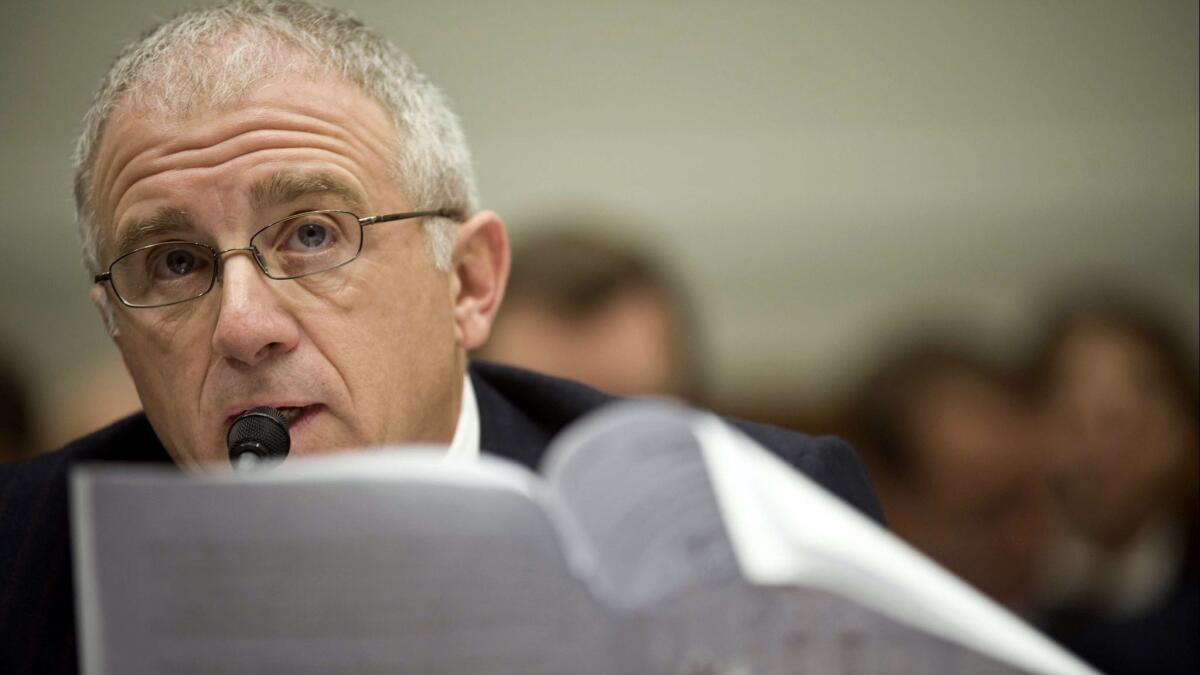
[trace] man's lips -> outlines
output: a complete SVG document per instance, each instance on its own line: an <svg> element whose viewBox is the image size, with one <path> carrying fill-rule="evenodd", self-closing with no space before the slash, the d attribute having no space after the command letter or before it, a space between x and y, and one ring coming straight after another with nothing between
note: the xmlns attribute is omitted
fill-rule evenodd
<svg viewBox="0 0 1200 675"><path fill-rule="evenodd" d="M233 411L227 414L225 424L227 428L237 417L248 410L265 406L274 408L279 411L290 428L302 421L306 421L325 407L320 403L286 403L252 402L248 404L240 404L229 409Z"/></svg>

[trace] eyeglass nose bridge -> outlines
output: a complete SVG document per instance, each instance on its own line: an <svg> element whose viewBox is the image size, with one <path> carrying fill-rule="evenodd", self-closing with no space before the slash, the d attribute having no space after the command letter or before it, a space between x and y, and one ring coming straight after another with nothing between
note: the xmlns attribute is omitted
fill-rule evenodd
<svg viewBox="0 0 1200 675"><path fill-rule="evenodd" d="M225 264L225 256L229 254L243 252L249 254L259 268L265 275L270 276L266 261L259 250L254 245L246 247L232 248L214 252L217 263L216 268L215 281L222 281Z"/></svg>

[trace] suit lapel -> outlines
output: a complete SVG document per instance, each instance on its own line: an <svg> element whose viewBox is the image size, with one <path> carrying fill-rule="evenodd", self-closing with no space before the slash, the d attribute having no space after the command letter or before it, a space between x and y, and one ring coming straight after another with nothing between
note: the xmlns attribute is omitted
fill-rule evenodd
<svg viewBox="0 0 1200 675"><path fill-rule="evenodd" d="M524 413L477 372L476 368L471 368L470 373L480 415L480 443L482 451L515 461L535 471L553 435L552 431L545 429Z"/></svg>

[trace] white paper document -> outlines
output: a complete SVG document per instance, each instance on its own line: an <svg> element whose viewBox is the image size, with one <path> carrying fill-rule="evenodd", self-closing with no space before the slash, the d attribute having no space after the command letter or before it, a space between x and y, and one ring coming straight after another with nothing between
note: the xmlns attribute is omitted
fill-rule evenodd
<svg viewBox="0 0 1200 675"><path fill-rule="evenodd" d="M540 476L493 457L469 465L445 463L435 450L396 449L288 462L272 470L193 476L168 467L102 465L77 469L71 480L80 660L89 675L153 673L615 673L677 674L892 673L1091 673L1086 666L865 519L715 417L662 404L623 403L588 417L555 440Z"/></svg>

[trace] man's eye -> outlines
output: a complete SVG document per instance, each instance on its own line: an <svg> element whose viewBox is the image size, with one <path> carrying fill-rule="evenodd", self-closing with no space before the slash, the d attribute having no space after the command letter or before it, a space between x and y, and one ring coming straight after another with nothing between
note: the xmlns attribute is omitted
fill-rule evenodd
<svg viewBox="0 0 1200 675"><path fill-rule="evenodd" d="M309 250L318 250L332 243L332 231L321 223L307 222L299 225L295 228L289 242L289 248L302 251Z"/></svg>
<svg viewBox="0 0 1200 675"><path fill-rule="evenodd" d="M194 273L206 266L206 261L193 250L189 248L173 248L164 251L156 256L152 269L155 278L168 280L182 278Z"/></svg>

